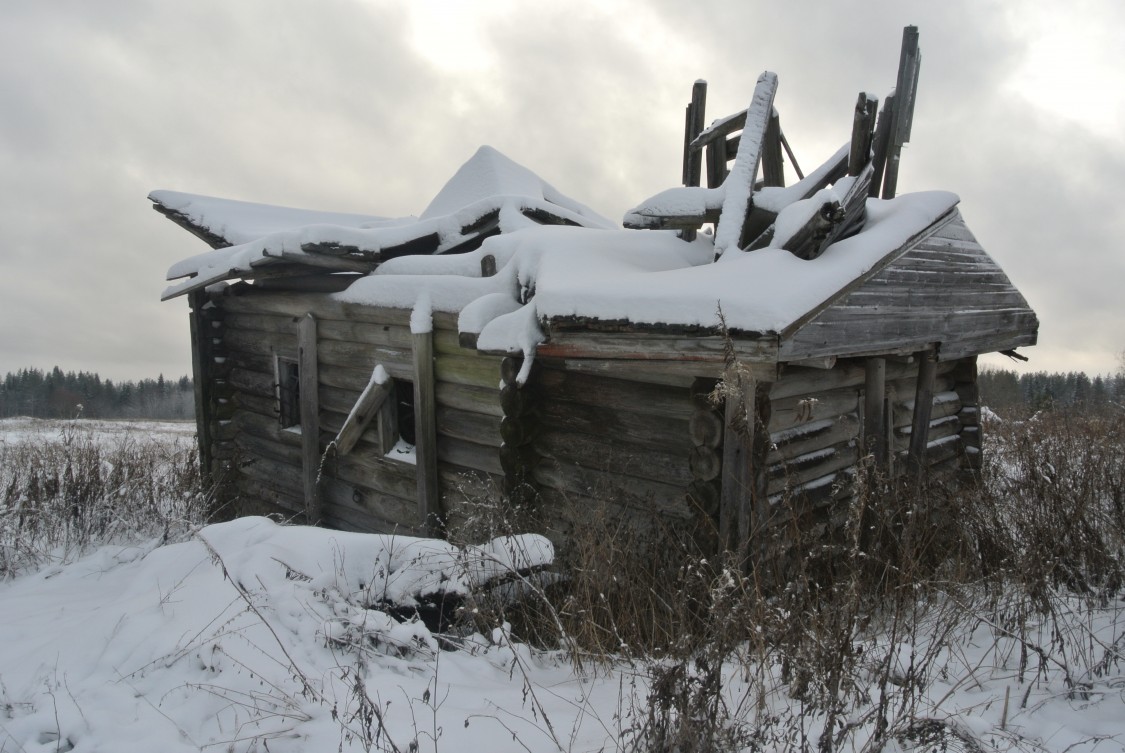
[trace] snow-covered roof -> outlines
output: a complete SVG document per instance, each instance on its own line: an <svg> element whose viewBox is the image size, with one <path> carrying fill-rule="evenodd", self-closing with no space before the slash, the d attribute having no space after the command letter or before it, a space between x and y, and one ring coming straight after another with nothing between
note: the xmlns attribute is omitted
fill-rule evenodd
<svg viewBox="0 0 1125 753"><path fill-rule="evenodd" d="M165 300L223 280L252 275L261 267L284 262L337 271L370 271L382 260L408 254L440 254L468 246L487 236L550 223L602 228L615 228L616 224L566 196L533 173L492 148L484 145L462 166L419 217L390 219L289 209L157 190L149 196L158 209L214 245L220 245L207 238L207 234L235 243L172 264L167 279L189 278L167 288L161 298Z"/></svg>
<svg viewBox="0 0 1125 753"><path fill-rule="evenodd" d="M405 222L410 220L389 221L381 217L283 207L158 189L149 194L149 198L164 214L191 231L195 232L218 248L247 243L264 236L310 225L331 225L353 228L373 227L390 222Z"/></svg>
<svg viewBox="0 0 1125 753"><path fill-rule="evenodd" d="M579 318L622 326L720 330L719 309L729 330L778 334L924 232L956 206L959 197L946 191L906 194L890 201L868 199L866 224L860 233L831 245L819 258L806 262L780 247L725 254L714 264L715 248L712 236L701 235L689 244L672 232L561 227L538 227L491 238L473 253L446 257L413 256L391 260L335 296L342 301L408 309L424 298L434 309L460 313L459 330L478 335L477 345L481 350L531 354L546 338L543 329L553 321ZM480 259L487 254L495 258L498 271L494 276L482 277ZM804 202L795 202L778 214L778 224L787 222L786 213L805 213Z"/></svg>

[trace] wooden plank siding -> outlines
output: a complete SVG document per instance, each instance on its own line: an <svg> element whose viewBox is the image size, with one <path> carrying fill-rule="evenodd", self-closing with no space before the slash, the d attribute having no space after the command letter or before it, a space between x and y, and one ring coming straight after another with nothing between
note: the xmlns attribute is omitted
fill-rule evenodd
<svg viewBox="0 0 1125 753"><path fill-rule="evenodd" d="M813 507L826 505L847 490L834 490L833 485L845 480L860 456L864 432L872 429L865 416L868 400L863 359L839 361L833 369L826 371L787 366L771 393L773 409L770 426L772 448L768 456L769 494L775 523L782 523L781 511L789 498L807 496ZM969 446L961 436L965 426L972 425L972 412L965 414L960 392L968 394L975 370L975 357L956 362L935 363L926 445L919 450L925 467L944 464L954 467L965 462L965 446ZM888 361L882 366L886 430L890 445L889 452L898 461L886 471L900 475L906 468L905 461L910 445L919 367L918 358L908 362ZM822 374L821 389L809 385L811 371Z"/></svg>
<svg viewBox="0 0 1125 753"><path fill-rule="evenodd" d="M1035 343L1039 321L1021 294L972 236L958 211L949 220L891 261L862 283L846 293L782 341L780 352L783 361L834 355L839 357L914 352L937 342L939 360L953 360L980 352L1004 350Z"/></svg>

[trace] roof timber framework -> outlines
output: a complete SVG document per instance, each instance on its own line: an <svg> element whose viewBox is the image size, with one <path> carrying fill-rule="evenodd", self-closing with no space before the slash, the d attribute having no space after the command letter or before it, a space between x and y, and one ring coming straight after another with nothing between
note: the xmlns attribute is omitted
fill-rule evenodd
<svg viewBox="0 0 1125 753"><path fill-rule="evenodd" d="M707 82L696 81L686 112L682 178L685 189L699 189L688 211L669 212L643 204L626 216L625 226L641 229L679 229L688 241L703 224L715 224L716 258L731 250L755 250L769 245L782 246L804 260L818 257L828 245L858 230L863 223L865 198L880 196L886 200L895 197L901 148L909 140L921 61L917 26L904 29L896 93L887 97L876 129L877 99L862 91L858 96L849 143L806 180L781 127L779 114L773 106L779 79L769 70L759 77L749 108L719 119L704 129ZM844 176L854 178L844 196L824 201L801 226L792 229L780 243L775 242L778 205L754 201L760 189L785 187L784 152L793 164L801 190L788 192L785 203L809 199ZM707 189L700 187L705 153Z"/></svg>

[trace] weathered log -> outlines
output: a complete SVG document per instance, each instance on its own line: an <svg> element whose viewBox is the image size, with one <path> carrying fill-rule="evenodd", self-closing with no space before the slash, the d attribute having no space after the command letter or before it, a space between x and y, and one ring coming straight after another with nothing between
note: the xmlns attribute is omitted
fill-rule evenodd
<svg viewBox="0 0 1125 753"><path fill-rule="evenodd" d="M704 447L714 449L721 445L723 434L723 420L713 409L697 409L691 416L689 420L689 432L692 442L698 447Z"/></svg>
<svg viewBox="0 0 1125 753"><path fill-rule="evenodd" d="M606 471L583 468L568 464L559 464L543 462L535 466L534 478L540 485L566 493L573 493L606 502L612 501L641 509L649 510L654 515L665 515L682 519L693 517L693 513L686 500L686 493L684 487L662 483Z"/></svg>
<svg viewBox="0 0 1125 753"><path fill-rule="evenodd" d="M501 437L504 443L517 446L527 444L533 441L539 429L539 422L533 416L504 416L501 420L499 425Z"/></svg>
<svg viewBox="0 0 1125 753"><path fill-rule="evenodd" d="M698 446L693 448L689 454L689 467L695 480L704 481L710 481L719 477L722 471L722 459L719 453L713 448Z"/></svg>
<svg viewBox="0 0 1125 753"><path fill-rule="evenodd" d="M535 401L534 390L518 387L512 382L506 382L504 387L500 389L500 403L505 415L522 415L530 411Z"/></svg>
<svg viewBox="0 0 1125 753"><path fill-rule="evenodd" d="M646 478L663 483L684 486L694 478L689 469L686 456L631 444L612 435L596 435L558 429L548 429L536 436L533 446L539 455L562 464L569 464L601 470L614 471L630 477Z"/></svg>
<svg viewBox="0 0 1125 753"><path fill-rule="evenodd" d="M498 358L484 355L462 356L444 355L440 354L436 356L434 366L435 376L438 381L472 386L498 388L500 379Z"/></svg>
<svg viewBox="0 0 1125 753"><path fill-rule="evenodd" d="M611 434L622 442L641 447L686 454L692 447L687 420L637 413L631 411L582 405L544 399L540 404L538 417L544 428L564 429L585 433L592 436Z"/></svg>
<svg viewBox="0 0 1125 753"><path fill-rule="evenodd" d="M812 431L804 432L781 431L771 435L773 446L769 453L766 462L771 465L788 460L844 442L857 439L860 425L859 419L855 413L841 415L835 418L804 424L809 427L815 427Z"/></svg>
<svg viewBox="0 0 1125 753"><path fill-rule="evenodd" d="M768 429L772 433L795 427L809 422L856 412L859 400L859 389L846 387L833 390L801 396L774 399L772 413Z"/></svg>
<svg viewBox="0 0 1125 753"><path fill-rule="evenodd" d="M687 493L688 499L699 511L708 517L713 518L718 516L720 506L721 492L719 484L707 481L693 481L688 487Z"/></svg>
<svg viewBox="0 0 1125 753"><path fill-rule="evenodd" d="M438 405L499 418L504 414L500 405L498 390L493 387L478 387L439 381L436 385L436 398Z"/></svg>
<svg viewBox="0 0 1125 753"><path fill-rule="evenodd" d="M787 489L794 489L813 480L844 470L855 465L858 459L858 449L854 444L844 443L834 447L835 451L820 462L807 464L804 468L787 471L773 477L769 482L767 494L771 496L781 493Z"/></svg>
<svg viewBox="0 0 1125 753"><path fill-rule="evenodd" d="M695 409L688 391L683 388L633 382L615 378L576 373L550 368L543 368L537 375L537 383L550 399L564 402L686 419L690 417Z"/></svg>
<svg viewBox="0 0 1125 753"><path fill-rule="evenodd" d="M474 471L481 471L496 475L503 475L504 470L500 463L498 448L492 447L447 436L439 436L437 441L438 445L438 458L441 463L456 466L461 470Z"/></svg>

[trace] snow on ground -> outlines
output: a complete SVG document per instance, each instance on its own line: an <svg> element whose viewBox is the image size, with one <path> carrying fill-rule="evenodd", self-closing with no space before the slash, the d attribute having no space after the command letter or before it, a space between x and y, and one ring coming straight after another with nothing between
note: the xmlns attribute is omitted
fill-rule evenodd
<svg viewBox="0 0 1125 753"><path fill-rule="evenodd" d="M203 527L191 540L162 545L156 539L111 546L0 583L0 753L63 751L266 751L396 750L469 751L593 751L626 748L648 717L647 687L655 662L632 661L578 671L562 653L532 650L499 625L453 639L433 635L420 621L393 617L388 604L408 604L439 592L464 593L481 577L549 561L549 544L535 536L500 539L479 548L457 549L443 542L280 526L261 517ZM855 727L843 750L864 750L881 693L877 680L883 665L891 667L891 729L924 732L935 724L979 740L983 750L1117 751L1125 746L1125 671L1121 665L1125 633L1125 602L1116 597L1096 606L1056 593L1047 619L996 606L995 595L927 611L917 625L891 640L886 632L856 635L858 698L841 721ZM723 667L723 695L734 728L763 735L760 750L815 748L824 716L805 713L771 655L764 664L752 658ZM190 425L141 422L68 422L109 437L119 431L169 432L190 442ZM64 431L57 422L0 421L0 437L7 442ZM911 718L894 715L913 678L923 681ZM888 743L888 751L920 750L906 737ZM951 751L972 749L947 738Z"/></svg>
<svg viewBox="0 0 1125 753"><path fill-rule="evenodd" d="M58 739L80 751L169 751L207 748L252 750L251 738L268 738L270 751L305 751L361 748L369 729L356 702L356 681L362 676L368 695L382 710L390 738L402 750L421 735L423 749L490 750L556 749L542 714L556 721L555 734L576 750L599 749L613 736L607 711L616 696L616 678L596 680L575 675L564 660L509 643L502 628L487 637L471 636L461 651L441 651L421 622L397 623L382 612L364 608L364 592L406 580L405 593L424 591L446 563L433 564L433 541L426 557L409 550L417 541L278 526L260 517L207 527L193 541L160 547L151 542L103 549L69 566L52 568L0 586L0 751L54 751ZM441 737L435 747L425 741L426 735Z"/></svg>
<svg viewBox="0 0 1125 753"><path fill-rule="evenodd" d="M0 444L12 445L30 441L61 441L68 437L87 438L102 442L118 441L125 438L148 440L172 441L177 445L189 446L195 444L196 421L110 420L86 419L64 421L21 417L0 419Z"/></svg>
<svg viewBox="0 0 1125 753"><path fill-rule="evenodd" d="M416 595L437 584L452 548L440 543L281 526L259 517L205 527L192 541L163 546L150 542L104 548L70 565L53 567L0 586L0 751L109 751L246 750L295 751L393 749L373 741L381 714L389 740L403 752L416 740L422 750L491 751L612 750L643 707L644 666L620 664L615 670L583 675L557 653L536 652L511 640L503 628L465 638L457 650L442 650L421 622L397 622L371 605L371 589L384 589L400 575L398 596ZM1125 731L1120 711L1125 680L1115 659L1079 674L1071 657L1072 693L1050 665L1038 672L1035 658L1019 681L1020 652L991 625L981 621L961 628L947 647L934 652L924 716L945 721L1002 750L1119 750ZM755 675L731 666L724 674L728 705L748 711ZM1117 609L1107 609L1088 624L1098 647L1116 646L1122 637ZM775 685L767 697L774 725L799 709L769 667ZM927 653L925 628L913 641L903 641L891 652L902 671ZM878 638L863 649L883 656L887 641ZM866 691L878 698L873 679Z"/></svg>

